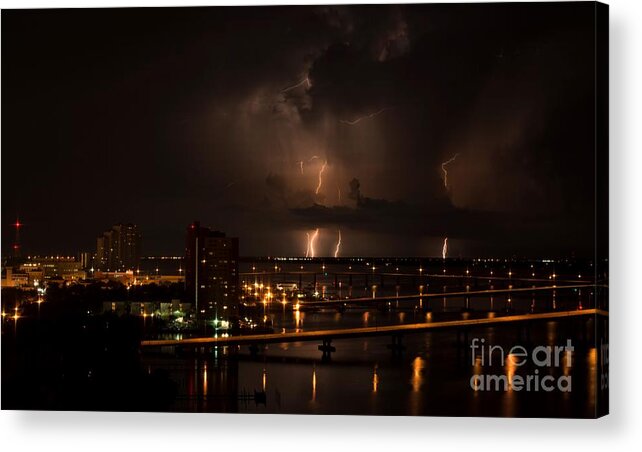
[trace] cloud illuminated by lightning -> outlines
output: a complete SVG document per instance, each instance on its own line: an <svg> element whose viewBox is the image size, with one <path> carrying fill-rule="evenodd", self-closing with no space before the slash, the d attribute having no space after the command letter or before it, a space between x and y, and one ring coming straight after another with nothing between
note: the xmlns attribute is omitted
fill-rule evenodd
<svg viewBox="0 0 642 452"><path fill-rule="evenodd" d="M306 233L307 245L305 256L307 258L308 258L310 253L310 235L307 231Z"/></svg>
<svg viewBox="0 0 642 452"><path fill-rule="evenodd" d="M383 109L367 115L359 117L353 120L339 120L339 122L348 125L354 125L362 121L363 120L372 118L388 110L388 108L383 108Z"/></svg>
<svg viewBox="0 0 642 452"><path fill-rule="evenodd" d="M442 249L442 259L446 259L447 254L448 250L448 239L447 236L444 240L444 241Z"/></svg>
<svg viewBox="0 0 642 452"><path fill-rule="evenodd" d="M324 162L319 172L318 179L318 184L315 191L315 194L318 195L322 185L323 181L323 174L327 166L327 161L324 161Z"/></svg>
<svg viewBox="0 0 642 452"><path fill-rule="evenodd" d="M448 186L448 178L447 180L448 173L446 169L446 166L455 161L455 160L459 155L459 153L457 153L452 157L446 161L441 164L441 168L443 173L443 175L444 186L447 190Z"/></svg>
<svg viewBox="0 0 642 452"><path fill-rule="evenodd" d="M300 170L300 172L303 176L304 172L304 168L305 160L301 160L296 162L299 166ZM309 163L317 159L320 159L320 157L316 155L314 155L308 159L307 160L308 164Z"/></svg>
<svg viewBox="0 0 642 452"><path fill-rule="evenodd" d="M342 230L338 229L338 239L335 250L334 255L335 258L337 258L339 254L342 241L341 235L341 231Z"/></svg>

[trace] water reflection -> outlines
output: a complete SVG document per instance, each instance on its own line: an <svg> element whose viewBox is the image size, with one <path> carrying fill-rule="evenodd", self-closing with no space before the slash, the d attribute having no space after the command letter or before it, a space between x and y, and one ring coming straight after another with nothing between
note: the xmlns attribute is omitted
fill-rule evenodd
<svg viewBox="0 0 642 452"><path fill-rule="evenodd" d="M546 323L546 333L547 345L550 346L554 346L557 334L556 322L550 321Z"/></svg>
<svg viewBox="0 0 642 452"><path fill-rule="evenodd" d="M512 382L516 370L520 362L520 358L514 354L508 354L505 361L505 374L507 375L507 379L509 383L508 388L509 392L513 391L512 387L509 382Z"/></svg>
<svg viewBox="0 0 642 452"><path fill-rule="evenodd" d="M508 390L504 392L503 405L503 415L506 416L511 417L515 416L516 410L516 395L510 383L512 381L519 363L520 363L520 358L513 354L507 354L504 367L508 383Z"/></svg>
<svg viewBox="0 0 642 452"><path fill-rule="evenodd" d="M411 383L412 391L409 395L410 399L410 415L419 415L423 410L423 399L421 389L424 383L424 378L423 374L426 363L420 356L416 356L412 362L412 370Z"/></svg>
<svg viewBox="0 0 642 452"><path fill-rule="evenodd" d="M481 375L482 373L481 356L475 356L474 360L473 371L473 375ZM475 398L478 398L480 393L479 391L474 391L473 394Z"/></svg>
<svg viewBox="0 0 642 452"><path fill-rule="evenodd" d="M411 383L413 392L419 392L424 381L423 378L423 370L425 367L425 361L419 355L412 361L412 374Z"/></svg>
<svg viewBox="0 0 642 452"><path fill-rule="evenodd" d="M207 366L207 362L204 362L203 369L203 393L206 397L208 393L208 379Z"/></svg>
<svg viewBox="0 0 642 452"><path fill-rule="evenodd" d="M393 360L389 349L390 337L375 337L338 340L332 344L338 347L330 362L321 363L317 342L301 342L272 346L257 358L250 355L245 346L236 353L222 353L217 361L213 354L145 356L145 368L167 370L172 380L178 383L178 395L174 407L178 411L221 411L305 413L450 415L460 413L495 416L521 416L535 411L538 415L555 416L573 415L583 417L591 416L598 384L595 374L597 366L597 351L577 348L578 360L564 356L564 366L553 371L558 375L573 375L573 393L529 394L525 391L477 392L470 390L469 379L473 373L505 374L509 380L516 374L531 374L533 369L517 366L519 357L509 354L503 364L493 361L492 367L481 365L479 355L472 364L468 356L464 365L455 345L455 332L404 335L405 352ZM463 318L459 311L443 314L438 311L441 300L436 299L437 311L426 312L407 310L401 316L399 311L345 311L338 320L334 310L304 312L286 310L285 319L280 308L274 314L276 322L288 331L353 327L436 321L441 321L444 315L452 319ZM557 345L565 341L559 322L543 322L533 332L533 343L545 345ZM501 344L505 348L516 344L515 329L496 327L479 329L478 334L486 340L486 344ZM489 318L494 314L472 310L464 314L469 318ZM530 306L532 297L528 295L514 300L525 310ZM266 404L255 403L254 391L266 391ZM317 383L326 382L322 392L317 392ZM568 303L569 299L560 296L560 302ZM268 373L270 377L270 388L266 388ZM550 294L541 299L550 303ZM248 400L239 403L245 393ZM589 400L579 395L590 394Z"/></svg>
<svg viewBox="0 0 642 452"><path fill-rule="evenodd" d="M377 392L379 383L379 377L377 373L377 364L375 364L373 372L372 385L372 392L375 393Z"/></svg>
<svg viewBox="0 0 642 452"><path fill-rule="evenodd" d="M303 327L303 321L305 317L305 313L300 312L299 310L295 310L293 314L294 316L294 321L295 331L300 333Z"/></svg>
<svg viewBox="0 0 642 452"><path fill-rule="evenodd" d="M588 393L588 399L591 406L594 411L595 408L595 403L598 390L598 386L597 382L598 377L597 360L597 348L593 347L588 350L587 357Z"/></svg>

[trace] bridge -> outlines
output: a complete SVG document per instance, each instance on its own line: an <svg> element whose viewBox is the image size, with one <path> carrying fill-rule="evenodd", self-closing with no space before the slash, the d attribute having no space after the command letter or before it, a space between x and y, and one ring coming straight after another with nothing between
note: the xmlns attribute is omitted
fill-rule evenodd
<svg viewBox="0 0 642 452"><path fill-rule="evenodd" d="M395 295L376 297L348 298L344 299L334 299L318 301L300 301L298 305L306 307L338 307L347 305L370 304L374 303L398 301L403 302L413 301L421 299L450 298L455 297L492 296L502 294L525 293L544 291L552 291L587 288L595 288L596 284L582 284L578 285L560 285L512 288L492 289L472 291L462 291L405 295Z"/></svg>
<svg viewBox="0 0 642 452"><path fill-rule="evenodd" d="M248 345L253 353L258 352L258 346L273 343L286 343L312 341L320 341L319 350L323 352L323 358L329 358L331 353L337 350L331 344L333 340L359 338L379 336L391 336L393 341L390 347L396 353L403 349L401 339L403 335L449 330L454 330L458 332L458 340L460 332L468 332L471 328L513 325L525 325L529 326L531 322L585 318L608 317L608 312L597 309L581 310L563 311L532 314L525 314L487 318L422 323L324 330L298 332L263 334L242 336L208 337L189 338L185 339L147 340L141 342L141 348L146 349L157 347L205 347L238 346Z"/></svg>
<svg viewBox="0 0 642 452"><path fill-rule="evenodd" d="M352 285L353 278L363 278L367 286L370 279L374 280L378 278L381 284L387 279L394 279L398 285L401 279L424 280L432 278L434 279L482 281L501 281L535 283L550 283L553 281L560 284L582 284L587 283L587 280L577 279L559 279L511 276L460 274L419 273L360 271L339 271L327 269L329 270L271 271L261 271L239 272L240 277L268 277L273 279L280 277L284 282L286 277L293 277L297 278L300 286L302 287L303 277L312 277L314 286L316 284L318 275L332 275L337 286L340 279L348 279L348 284Z"/></svg>

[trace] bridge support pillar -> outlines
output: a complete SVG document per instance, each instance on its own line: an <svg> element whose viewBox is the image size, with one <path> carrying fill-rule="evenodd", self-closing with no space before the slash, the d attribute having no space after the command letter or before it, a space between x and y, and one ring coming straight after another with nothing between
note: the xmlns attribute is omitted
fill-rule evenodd
<svg viewBox="0 0 642 452"><path fill-rule="evenodd" d="M405 347L402 343L402 336L400 335L392 335L392 343L387 346L392 352L394 356L400 355L405 349Z"/></svg>
<svg viewBox="0 0 642 452"><path fill-rule="evenodd" d="M329 360L331 356L331 353L335 352L336 348L335 347L331 345L331 338L324 338L322 341L322 345L318 345L318 350L322 351L322 359L325 360Z"/></svg>
<svg viewBox="0 0 642 452"><path fill-rule="evenodd" d="M457 351L457 361L462 360L463 363L467 362L470 357L469 336L469 332L468 328L464 327L464 328L457 329L457 341L456 345Z"/></svg>
<svg viewBox="0 0 642 452"><path fill-rule="evenodd" d="M471 311L470 304L470 298L471 297L467 296L465 298L465 305L463 309L462 307L462 312L469 312Z"/></svg>
<svg viewBox="0 0 642 452"><path fill-rule="evenodd" d="M240 346L236 345L230 345L232 346L227 346L227 356L230 358L236 358L238 357L239 349ZM212 353L216 347L212 347L211 349Z"/></svg>
<svg viewBox="0 0 642 452"><path fill-rule="evenodd" d="M457 348L459 348L463 347L467 349L468 349L469 335L468 328L463 327L465 328L461 328L457 329Z"/></svg>
<svg viewBox="0 0 642 452"><path fill-rule="evenodd" d="M518 326L518 341L523 343L527 346L531 346L531 322L524 322Z"/></svg>

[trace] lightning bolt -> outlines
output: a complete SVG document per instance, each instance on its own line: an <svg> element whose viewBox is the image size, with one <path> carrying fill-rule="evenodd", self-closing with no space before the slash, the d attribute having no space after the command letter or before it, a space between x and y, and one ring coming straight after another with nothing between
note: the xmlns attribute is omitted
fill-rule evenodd
<svg viewBox="0 0 642 452"><path fill-rule="evenodd" d="M308 233L309 239L309 257L315 258L315 243L319 233L319 229L317 228L314 233L310 237ZM306 257L308 257L307 254Z"/></svg>
<svg viewBox="0 0 642 452"><path fill-rule="evenodd" d="M338 240L335 248L334 257L337 258L339 254L341 245L341 232L339 228L338 231Z"/></svg>
<svg viewBox="0 0 642 452"><path fill-rule="evenodd" d="M448 250L448 239L447 236L444 240L444 241L442 249L442 259L446 259L447 254Z"/></svg>
<svg viewBox="0 0 642 452"><path fill-rule="evenodd" d="M309 77L305 77L305 78L296 84L288 87L282 90L281 92L284 93L297 88L305 84L307 85L307 89L311 88L311 83L309 79Z"/></svg>
<svg viewBox="0 0 642 452"><path fill-rule="evenodd" d="M324 161L324 162L319 172L318 179L318 184L315 191L315 194L318 195L322 185L323 181L323 174L327 166L327 161Z"/></svg>
<svg viewBox="0 0 642 452"><path fill-rule="evenodd" d="M342 198L340 186L337 183L338 199L339 204L341 204Z"/></svg>
<svg viewBox="0 0 642 452"><path fill-rule="evenodd" d="M299 164L301 174L303 175L304 173L304 165L305 161L303 160L302 160L295 162ZM309 163L315 160L316 159L320 159L320 157L316 155L314 155L308 159L307 162Z"/></svg>
<svg viewBox="0 0 642 452"><path fill-rule="evenodd" d="M362 121L363 120L372 118L388 110L388 108L383 108L383 109L367 115L359 117L353 120L339 120L339 122L348 125L354 125Z"/></svg>
<svg viewBox="0 0 642 452"><path fill-rule="evenodd" d="M444 186L447 190L448 188L448 184L447 179L448 173L446 169L446 166L455 161L456 158L458 157L459 153L457 153L452 157L446 161L441 164L441 168L443 173Z"/></svg>
<svg viewBox="0 0 642 452"><path fill-rule="evenodd" d="M315 250L314 245L319 233L319 229L317 228L313 234L311 236L309 232L306 232L307 243L307 247L305 256L306 258L311 257L315 257Z"/></svg>

